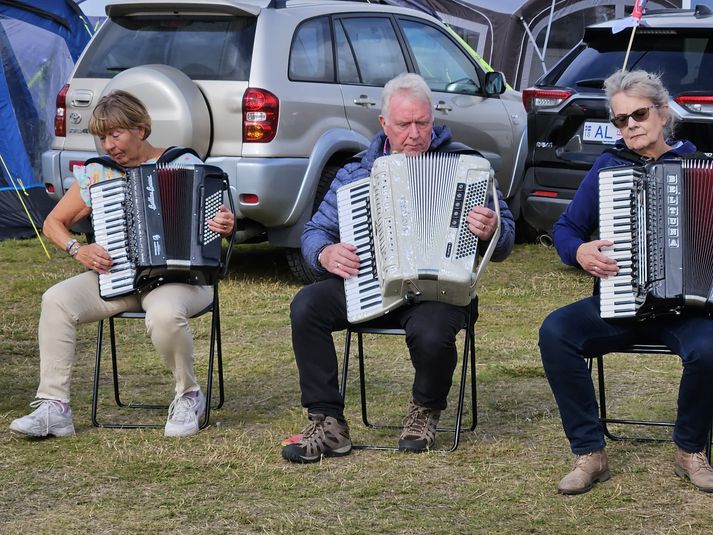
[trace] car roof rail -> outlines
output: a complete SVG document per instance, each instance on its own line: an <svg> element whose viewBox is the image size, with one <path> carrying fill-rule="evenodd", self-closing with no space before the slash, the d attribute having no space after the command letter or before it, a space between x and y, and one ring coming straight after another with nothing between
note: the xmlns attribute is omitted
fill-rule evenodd
<svg viewBox="0 0 713 535"><path fill-rule="evenodd" d="M647 10L644 15L644 19L651 16L664 16L677 14L678 15L691 15L697 18L704 18L713 15L713 12L709 6L703 4L699 4L692 8L667 8Z"/></svg>

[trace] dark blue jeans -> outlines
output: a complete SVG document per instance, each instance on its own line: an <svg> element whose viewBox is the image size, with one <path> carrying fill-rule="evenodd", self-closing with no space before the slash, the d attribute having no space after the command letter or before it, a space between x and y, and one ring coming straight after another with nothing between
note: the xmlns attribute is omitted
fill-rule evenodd
<svg viewBox="0 0 713 535"><path fill-rule="evenodd" d="M343 401L339 392L337 359L332 332L346 329L348 325L343 280L334 277L302 287L291 303L292 344L299 373L302 405L310 411L337 417L343 417ZM406 341L415 372L412 394L417 403L430 408L441 409L446 408L446 399L451 385L453 372L457 363L456 335L465 325L468 307L460 307L437 302L425 302L411 306L403 306L381 317L366 323L370 326L388 328L403 328L406 333Z"/></svg>
<svg viewBox="0 0 713 535"><path fill-rule="evenodd" d="M586 358L615 351L633 343L653 343L665 345L682 358L683 368L678 397L678 410L673 436L674 442L682 449L690 453L701 451L706 447L707 434L713 415L713 319L705 315L685 314L678 316L664 316L643 321L623 322L602 320L599 314L599 296L592 296L554 311L545 320L540 329L539 343L543 365L560 412L563 426L573 452L578 455L604 448L604 435L598 420L598 409L593 383Z"/></svg>

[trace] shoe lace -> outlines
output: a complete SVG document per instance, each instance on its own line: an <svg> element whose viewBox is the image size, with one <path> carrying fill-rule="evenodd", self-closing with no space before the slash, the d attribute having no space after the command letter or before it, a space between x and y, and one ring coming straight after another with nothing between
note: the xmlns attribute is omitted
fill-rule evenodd
<svg viewBox="0 0 713 535"><path fill-rule="evenodd" d="M695 471L702 470L708 472L713 472L713 467L712 469L710 465L704 452L700 451L695 453L691 454L691 464Z"/></svg>
<svg viewBox="0 0 713 535"><path fill-rule="evenodd" d="M324 423L321 419L317 421L313 421L303 432L303 440L306 441L310 439L315 435L319 435Z"/></svg>
<svg viewBox="0 0 713 535"><path fill-rule="evenodd" d="M429 409L412 404L408 413L404 420L404 427L411 433L418 435L425 433L429 418Z"/></svg>
<svg viewBox="0 0 713 535"><path fill-rule="evenodd" d="M67 412L67 405L58 400L50 399L39 399L29 403L30 407L34 409L33 414L42 417L45 427L45 432L49 434L50 427L49 422L50 424L49 412L51 407L55 407L58 413L63 414Z"/></svg>
<svg viewBox="0 0 713 535"><path fill-rule="evenodd" d="M184 423L189 420L196 417L195 410L198 404L198 399L187 396L175 397L169 407L169 420L176 422Z"/></svg>

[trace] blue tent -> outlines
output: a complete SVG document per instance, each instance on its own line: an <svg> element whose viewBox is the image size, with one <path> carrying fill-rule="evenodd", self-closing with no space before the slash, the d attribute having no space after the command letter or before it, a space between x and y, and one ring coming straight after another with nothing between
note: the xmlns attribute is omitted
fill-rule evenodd
<svg viewBox="0 0 713 535"><path fill-rule="evenodd" d="M0 129L0 239L34 236L31 217L39 229L52 204L45 192L41 175L41 153L48 149L52 141L56 95L68 77L72 67L91 37L90 29L86 24L81 11L72 0L0 0Z"/></svg>

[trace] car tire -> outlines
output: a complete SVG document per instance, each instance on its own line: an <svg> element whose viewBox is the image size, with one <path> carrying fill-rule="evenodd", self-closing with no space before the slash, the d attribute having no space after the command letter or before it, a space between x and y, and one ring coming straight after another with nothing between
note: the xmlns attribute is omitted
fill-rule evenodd
<svg viewBox="0 0 713 535"><path fill-rule="evenodd" d="M148 139L156 147L180 146L193 148L203 160L208 153L212 139L212 128L211 115L205 98L196 84L183 72L167 65L157 64L134 67L121 72L109 82L102 93L103 96L114 90L124 90L139 98L145 105L152 120L151 134ZM104 154L99 139L95 138L97 153Z"/></svg>
<svg viewBox="0 0 713 535"><path fill-rule="evenodd" d="M285 252L288 265L292 273L298 281L304 284L315 282L318 278L304 258L300 248L287 248ZM341 167L334 165L327 165L322 172L317 188L311 214L312 215L316 212L329 189L337 173Z"/></svg>
<svg viewBox="0 0 713 535"><path fill-rule="evenodd" d="M529 224L521 215L516 221L516 225L515 242L519 244L526 243L538 243L541 236L547 233L540 232Z"/></svg>

